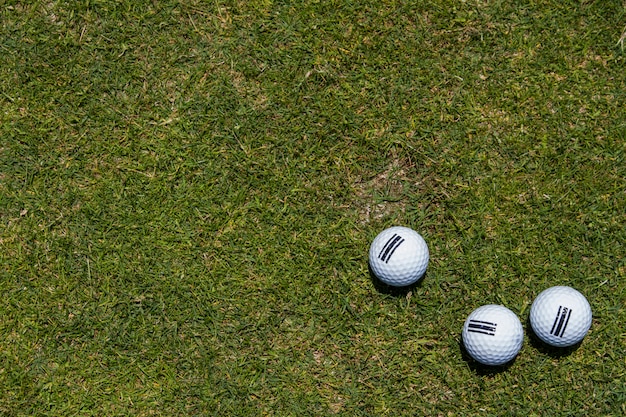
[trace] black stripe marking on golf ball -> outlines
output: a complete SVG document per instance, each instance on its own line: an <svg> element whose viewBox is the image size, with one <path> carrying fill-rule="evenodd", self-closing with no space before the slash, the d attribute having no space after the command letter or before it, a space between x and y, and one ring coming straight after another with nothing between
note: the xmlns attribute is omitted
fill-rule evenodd
<svg viewBox="0 0 626 417"><path fill-rule="evenodd" d="M387 263L395 251L405 240L405 239L395 233L386 243L379 254L378 258L384 262Z"/></svg>
<svg viewBox="0 0 626 417"><path fill-rule="evenodd" d="M559 306L559 308L552 327L550 334L559 337L563 337L565 331L571 316L572 310L567 307Z"/></svg>
<svg viewBox="0 0 626 417"><path fill-rule="evenodd" d="M477 320L470 320L468 327L468 332L480 333L492 336L495 336L495 332L497 324L495 323Z"/></svg>

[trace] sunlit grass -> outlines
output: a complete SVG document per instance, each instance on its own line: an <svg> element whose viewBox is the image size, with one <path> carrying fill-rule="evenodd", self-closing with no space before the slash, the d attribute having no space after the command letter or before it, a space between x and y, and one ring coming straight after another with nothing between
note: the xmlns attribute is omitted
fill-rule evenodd
<svg viewBox="0 0 626 417"><path fill-rule="evenodd" d="M64 415L510 415L621 415L626 403L624 384L625 216L626 85L625 56L619 42L626 10L615 2L357 2L58 2L30 4L7 2L0 9L0 286L4 296L0 306L0 415ZM525 323L534 296L551 285L572 285L588 297L595 315L591 331L577 351L561 356L527 339L515 363L492 372L468 361L459 344L462 323L471 311L488 302L506 305ZM368 244L384 227L404 224L418 230L430 245L431 263L424 282L400 296L380 292L368 276Z"/></svg>

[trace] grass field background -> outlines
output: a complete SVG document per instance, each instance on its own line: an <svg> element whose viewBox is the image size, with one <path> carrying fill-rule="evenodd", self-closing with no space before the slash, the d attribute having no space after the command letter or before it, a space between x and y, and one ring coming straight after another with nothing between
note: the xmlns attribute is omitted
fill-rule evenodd
<svg viewBox="0 0 626 417"><path fill-rule="evenodd" d="M517 415L617 416L626 413L626 227L626 44L626 4L622 1L388 1L74 1L18 2L0 2L0 415L14 416L274 415L278 416ZM517 360L506 369L487 370L467 359L460 346L461 327L469 312L483 304L503 304L518 314L526 329L529 306L540 291L554 285L572 285L588 297L594 313L592 329L578 349L562 352L546 349L527 336ZM425 278L411 291L398 294L380 290L368 275L367 250L376 233L391 225L406 225L422 233L429 245L432 260Z"/></svg>

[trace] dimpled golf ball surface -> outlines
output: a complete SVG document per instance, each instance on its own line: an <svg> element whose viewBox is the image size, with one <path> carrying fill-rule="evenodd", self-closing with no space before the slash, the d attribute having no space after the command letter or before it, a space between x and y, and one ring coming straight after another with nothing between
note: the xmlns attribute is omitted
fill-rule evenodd
<svg viewBox="0 0 626 417"><path fill-rule="evenodd" d="M391 286L400 287L410 285L421 279L427 268L429 260L429 251L426 243L422 236L410 228L400 226L396 226L384 230L372 242L369 253L369 262L373 273L379 280Z"/></svg>
<svg viewBox="0 0 626 417"><path fill-rule="evenodd" d="M520 320L511 310L499 305L485 305L474 310L465 321L462 333L463 343L470 356L478 362L490 366L497 366L505 364L513 359L521 349L523 341L523 329Z"/></svg>
<svg viewBox="0 0 626 417"><path fill-rule="evenodd" d="M575 289L565 286L556 286L547 289L540 293L532 304L530 311L530 324L537 337L549 345L557 347L569 347L583 340L591 325L592 319L591 307L585 297Z"/></svg>

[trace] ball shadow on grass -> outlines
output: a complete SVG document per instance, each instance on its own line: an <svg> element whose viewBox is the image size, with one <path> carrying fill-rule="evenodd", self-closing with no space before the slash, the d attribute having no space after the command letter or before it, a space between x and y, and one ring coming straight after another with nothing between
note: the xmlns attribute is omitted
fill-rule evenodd
<svg viewBox="0 0 626 417"><path fill-rule="evenodd" d="M543 341L538 337L534 331L530 322L529 316L526 320L526 328L529 340L531 345L536 349L543 354L547 355L555 359L568 356L577 350L581 345L582 341L579 342L571 346L565 347L556 347L548 344Z"/></svg>
<svg viewBox="0 0 626 417"><path fill-rule="evenodd" d="M368 261L368 269L371 281L376 290L380 293L397 297L403 297L413 290L422 286L425 279L428 273L427 270L424 274L419 280L412 284L405 286L398 287L389 285L381 281L374 273Z"/></svg>
<svg viewBox="0 0 626 417"><path fill-rule="evenodd" d="M515 363L517 356L516 356L508 362L502 365L495 366L485 365L473 359L467 350L463 342L462 337L459 340L459 346L463 359L473 371L477 374L481 376L492 376L498 374L507 370Z"/></svg>

